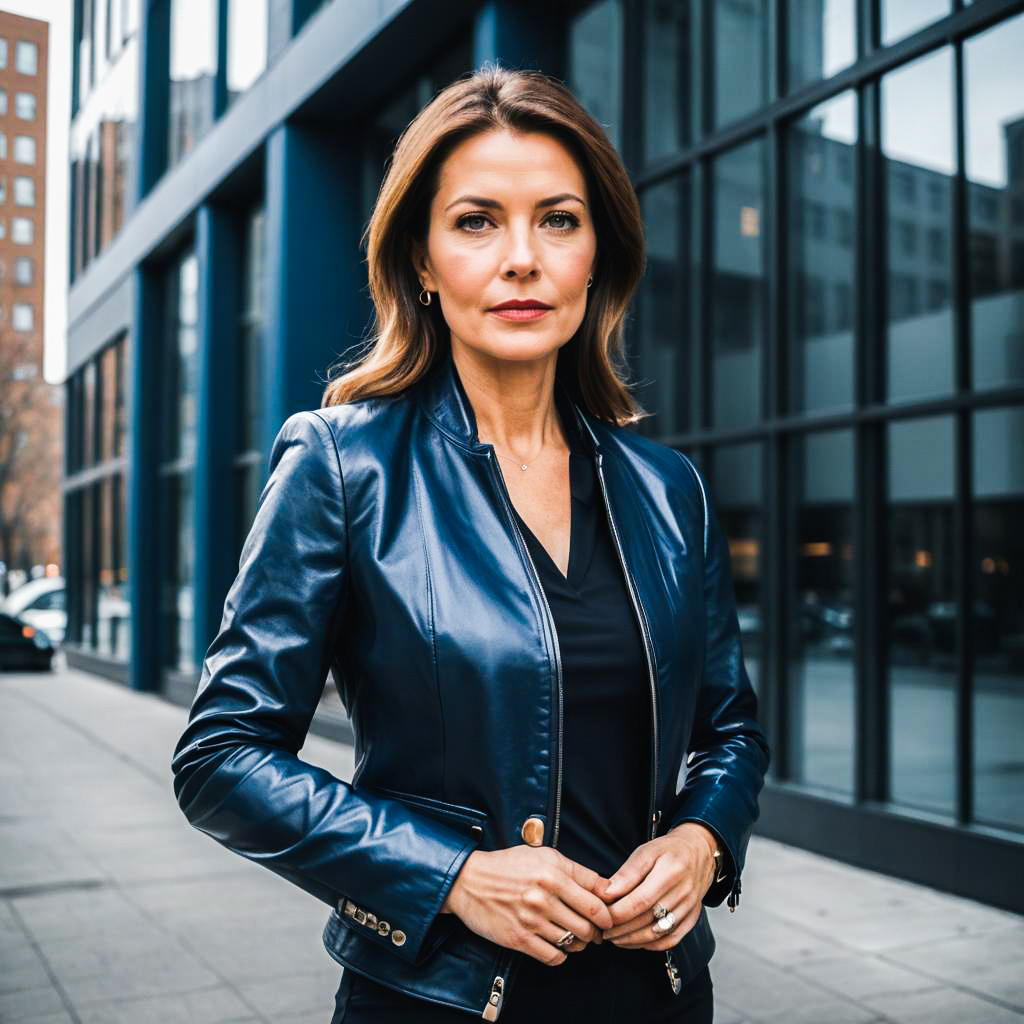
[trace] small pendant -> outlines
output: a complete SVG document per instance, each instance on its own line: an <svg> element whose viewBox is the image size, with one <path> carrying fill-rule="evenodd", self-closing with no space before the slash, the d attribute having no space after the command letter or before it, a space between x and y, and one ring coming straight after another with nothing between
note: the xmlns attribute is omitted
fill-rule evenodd
<svg viewBox="0 0 1024 1024"><path fill-rule="evenodd" d="M524 471L527 470L528 466L527 464L522 464L520 469Z"/></svg>

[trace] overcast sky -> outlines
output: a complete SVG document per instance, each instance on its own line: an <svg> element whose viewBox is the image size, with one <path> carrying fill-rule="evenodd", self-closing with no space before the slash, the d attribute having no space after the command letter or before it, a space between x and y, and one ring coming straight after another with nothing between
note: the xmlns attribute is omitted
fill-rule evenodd
<svg viewBox="0 0 1024 1024"><path fill-rule="evenodd" d="M68 141L70 117L71 37L71 0L0 0L0 10L50 22L49 43L47 148L45 231L44 377L48 382L59 383L64 377L67 311L68 225Z"/></svg>

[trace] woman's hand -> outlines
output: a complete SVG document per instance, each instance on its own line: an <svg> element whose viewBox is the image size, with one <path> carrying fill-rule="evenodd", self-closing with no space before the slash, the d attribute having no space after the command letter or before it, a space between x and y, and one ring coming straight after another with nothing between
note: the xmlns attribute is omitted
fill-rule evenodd
<svg viewBox="0 0 1024 1024"><path fill-rule="evenodd" d="M505 947L521 951L548 965L555 966L567 959L567 951L581 951L590 940L601 941L601 931L614 925L613 917L594 889L607 882L594 871L568 858L553 848L518 845L506 849L493 851L474 851L464 862L441 911L455 913L472 931ZM578 937L569 946L561 948L554 943L569 929Z"/></svg>
<svg viewBox="0 0 1024 1024"><path fill-rule="evenodd" d="M596 891L606 901L615 925L602 934L622 947L662 951L674 947L697 922L704 896L713 881L715 838L709 830L695 822L684 822L665 835L639 846L607 883L600 883ZM652 908L658 903L673 914L676 925L666 933L655 932L652 927L656 920Z"/></svg>

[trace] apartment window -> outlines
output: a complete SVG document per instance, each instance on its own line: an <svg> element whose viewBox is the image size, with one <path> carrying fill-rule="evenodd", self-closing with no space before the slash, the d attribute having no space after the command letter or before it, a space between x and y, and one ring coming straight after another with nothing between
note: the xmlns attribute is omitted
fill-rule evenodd
<svg viewBox="0 0 1024 1024"><path fill-rule="evenodd" d="M3 160L7 159L7 140L6 133L0 130L0 160Z"/></svg>
<svg viewBox="0 0 1024 1024"><path fill-rule="evenodd" d="M32 258L23 257L17 259L15 263L15 280L18 285L32 285L34 277L34 264Z"/></svg>
<svg viewBox="0 0 1024 1024"><path fill-rule="evenodd" d="M6 176L0 176L0 205L6 201Z"/></svg>
<svg viewBox="0 0 1024 1024"><path fill-rule="evenodd" d="M6 237L6 223L4 219L0 217L0 241Z"/></svg>
<svg viewBox="0 0 1024 1024"><path fill-rule="evenodd" d="M30 121L35 120L36 116L36 97L33 93L23 92L16 93L15 111L16 115L19 119ZM6 93L2 101L3 113L7 113Z"/></svg>
<svg viewBox="0 0 1024 1024"><path fill-rule="evenodd" d="M20 73L34 75L37 73L38 60L38 49L36 43L25 41L18 41L16 48L16 68Z"/></svg>
<svg viewBox="0 0 1024 1024"><path fill-rule="evenodd" d="M26 244L31 244L34 239L34 224L31 219L24 217L13 217L11 237L15 243Z"/></svg>
<svg viewBox="0 0 1024 1024"><path fill-rule="evenodd" d="M31 207L35 205L35 184L34 179L26 176L16 176L14 179L14 188L13 193L14 201L16 205Z"/></svg>
<svg viewBox="0 0 1024 1024"><path fill-rule="evenodd" d="M36 160L36 142L34 137L28 136L20 135L15 137L13 149L13 157L16 162L27 164L35 164Z"/></svg>
<svg viewBox="0 0 1024 1024"><path fill-rule="evenodd" d="M8 43L6 39L0 37L0 69L6 69L8 62Z"/></svg>
<svg viewBox="0 0 1024 1024"><path fill-rule="evenodd" d="M6 115L8 112L8 104L7 91L4 89L0 89L0 115Z"/></svg>
<svg viewBox="0 0 1024 1024"><path fill-rule="evenodd" d="M33 305L26 303L14 303L12 306L12 313L11 318L12 326L15 330L24 331L28 331L32 330L34 321L34 314Z"/></svg>

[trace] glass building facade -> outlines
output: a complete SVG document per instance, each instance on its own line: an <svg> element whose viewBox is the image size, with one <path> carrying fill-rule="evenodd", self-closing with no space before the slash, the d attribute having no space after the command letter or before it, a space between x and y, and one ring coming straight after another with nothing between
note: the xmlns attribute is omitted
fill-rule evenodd
<svg viewBox="0 0 1024 1024"><path fill-rule="evenodd" d="M370 316L360 238L397 135L438 89L485 60L540 68L565 80L618 146L643 204L649 264L627 325L628 360L638 398L652 414L637 429L687 452L703 469L729 541L746 664L774 751L757 831L833 856L1020 910L1024 901L1009 883L1024 861L1024 545L1014 527L1024 519L1024 99L1018 86L1024 12L1010 0L901 3L897 0L612 0L438 5L408 0L384 18L373 5L287 0L282 3L193 0L79 0L76 11L68 474L69 659L183 702L190 700L263 485L270 441L290 411L318 406L327 366L359 340Z"/></svg>

